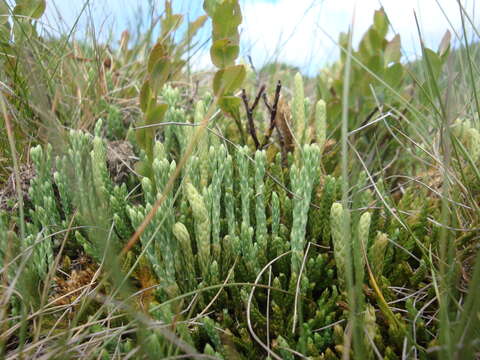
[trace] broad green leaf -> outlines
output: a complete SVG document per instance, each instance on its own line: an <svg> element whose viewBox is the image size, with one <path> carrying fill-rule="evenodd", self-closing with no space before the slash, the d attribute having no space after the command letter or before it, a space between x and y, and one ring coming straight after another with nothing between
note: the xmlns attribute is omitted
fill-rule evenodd
<svg viewBox="0 0 480 360"><path fill-rule="evenodd" d="M374 18L374 26L373 26L378 33L380 37L385 38L388 32L389 21L388 21L387 17L383 8L379 10L375 11Z"/></svg>
<svg viewBox="0 0 480 360"><path fill-rule="evenodd" d="M445 57L445 55L449 53L450 49L451 38L451 34L449 30L447 30L444 35L441 41L438 49L438 53L440 57Z"/></svg>
<svg viewBox="0 0 480 360"><path fill-rule="evenodd" d="M146 123L144 124L149 125L150 125L162 122L166 112L168 109L168 104L164 103L161 103L150 108L145 115Z"/></svg>
<svg viewBox="0 0 480 360"><path fill-rule="evenodd" d="M166 16L162 21L162 29L161 40L170 35L179 28L183 21L183 16L179 14L173 14L169 16Z"/></svg>
<svg viewBox="0 0 480 360"><path fill-rule="evenodd" d="M46 8L46 0L17 0L16 5L13 11L15 15L19 15L33 18L34 19L39 19L43 14Z"/></svg>
<svg viewBox="0 0 480 360"><path fill-rule="evenodd" d="M224 94L231 94L242 85L246 75L246 71L244 65L237 65L233 66L230 66L218 71L214 76L213 85L214 94L218 96L222 96Z"/></svg>
<svg viewBox="0 0 480 360"><path fill-rule="evenodd" d="M242 23L241 9L239 5L238 0L223 0L217 7L214 17L215 21L221 24L228 24L237 27Z"/></svg>
<svg viewBox="0 0 480 360"><path fill-rule="evenodd" d="M203 8L207 14L211 17L213 17L215 13L216 8L219 1L217 0L204 0L203 7Z"/></svg>
<svg viewBox="0 0 480 360"><path fill-rule="evenodd" d="M360 49L359 49L361 57L364 58L368 56L379 54L379 52L383 50L385 39L379 35L378 31L372 27L371 27L365 34L361 41L360 45Z"/></svg>
<svg viewBox="0 0 480 360"><path fill-rule="evenodd" d="M162 122L166 112L168 108L168 105L164 103L153 106L151 106L147 111L145 115L145 125L151 125ZM153 150L155 134L156 129L153 127L149 128L139 129L139 137L141 137L143 148L148 158L152 160L153 154Z"/></svg>
<svg viewBox="0 0 480 360"><path fill-rule="evenodd" d="M21 43L29 39L33 39L37 36L36 27L31 25L31 18L26 16L21 16L16 18L15 22L13 24L13 36L16 43Z"/></svg>
<svg viewBox="0 0 480 360"><path fill-rule="evenodd" d="M164 3L165 8L164 13L166 17L168 17L172 16L173 12L172 4L171 0L165 0Z"/></svg>
<svg viewBox="0 0 480 360"><path fill-rule="evenodd" d="M141 147L139 148L145 149L146 147L146 133L147 133L145 128L140 128L142 129L136 129L135 132L135 137L137 144ZM138 125L139 126L145 125L146 124L142 121L140 121Z"/></svg>
<svg viewBox="0 0 480 360"><path fill-rule="evenodd" d="M167 4L166 4L168 8L169 13L172 14L173 12L173 8L172 3L176 2L176 0L165 0L165 3L169 3Z"/></svg>
<svg viewBox="0 0 480 360"><path fill-rule="evenodd" d="M341 95L343 92L343 79L341 78L335 78L337 79L333 79L331 89L336 95L335 96Z"/></svg>
<svg viewBox="0 0 480 360"><path fill-rule="evenodd" d="M237 28L242 22L241 10L237 0L224 0L222 3L217 5L214 15L212 17L213 22L212 27L213 40L223 39L226 38L230 38L234 41L238 41L238 32Z"/></svg>
<svg viewBox="0 0 480 360"><path fill-rule="evenodd" d="M441 72L443 64L442 60L437 53L428 48L424 48L424 56L427 58L432 70L434 79L436 80L439 76Z"/></svg>
<svg viewBox="0 0 480 360"><path fill-rule="evenodd" d="M147 81L149 80L145 81L141 89L139 97L140 97L140 107L143 112L146 112L148 108L150 105L152 97L152 93L149 81Z"/></svg>
<svg viewBox="0 0 480 360"><path fill-rule="evenodd" d="M239 112L239 108L241 104L241 100L239 97L233 96L225 96L220 99L219 100L219 106L224 112L233 117L235 117Z"/></svg>
<svg viewBox="0 0 480 360"><path fill-rule="evenodd" d="M148 58L147 68L148 72L152 72L153 68L160 59L165 57L169 55L168 54L166 47L162 44L163 43L157 42L154 46L150 52L149 59Z"/></svg>
<svg viewBox="0 0 480 360"><path fill-rule="evenodd" d="M376 83L376 82L370 73L367 72L362 69L355 69L355 71L352 71L352 79L350 87L352 96L351 95L351 99L366 97L371 96L371 90L370 86ZM364 63L366 67L374 71L376 71L371 68L377 69L379 66L378 61L379 61L378 57L371 57ZM342 94L343 90L343 83L339 88L340 91L339 94Z"/></svg>
<svg viewBox="0 0 480 360"><path fill-rule="evenodd" d="M147 156L151 159L153 152L153 148L155 133L155 128L143 128L137 129L135 134L136 140L139 145L145 152ZM162 122L166 112L168 108L168 104L162 103L161 104L150 106L149 107L144 116L144 120L140 121L138 126L151 125Z"/></svg>
<svg viewBox="0 0 480 360"><path fill-rule="evenodd" d="M391 66L386 69L385 70L383 80L388 84L394 89L398 88L403 81L405 75L405 71L402 64L401 64L397 62Z"/></svg>
<svg viewBox="0 0 480 360"><path fill-rule="evenodd" d="M169 57L165 57L158 60L151 70L150 75L149 81L152 88L154 92L160 91L163 86L169 78L172 72L172 64Z"/></svg>
<svg viewBox="0 0 480 360"><path fill-rule="evenodd" d="M389 41L386 47L385 52L385 66L388 66L390 63L395 62L399 62L401 57L401 42L400 35L397 34L391 41Z"/></svg>
<svg viewBox="0 0 480 360"><path fill-rule="evenodd" d="M228 39L215 40L211 46L210 53L213 64L219 68L223 68L229 66L234 65L235 61L239 54L240 49L238 45L234 44Z"/></svg>
<svg viewBox="0 0 480 360"><path fill-rule="evenodd" d="M233 42L238 43L239 41L239 34L237 28L237 27L226 26L220 25L217 23L213 22L212 27L212 39L213 41L221 39L225 39L227 38L231 40Z"/></svg>
<svg viewBox="0 0 480 360"><path fill-rule="evenodd" d="M378 51L383 51L388 43L388 41L377 32L379 31L374 31L374 35L371 36L373 36L372 43L375 48Z"/></svg>

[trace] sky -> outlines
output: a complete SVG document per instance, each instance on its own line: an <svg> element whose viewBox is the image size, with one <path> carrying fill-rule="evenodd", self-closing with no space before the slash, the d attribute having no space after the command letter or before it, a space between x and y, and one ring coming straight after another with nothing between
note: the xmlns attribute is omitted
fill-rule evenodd
<svg viewBox="0 0 480 360"><path fill-rule="evenodd" d="M300 67L304 73L314 74L323 66L333 62L338 58L339 50L336 42L340 33L348 30L349 26L353 26L353 41L355 46L367 28L372 24L374 11L383 6L391 22L390 38L399 33L401 37L405 60L413 59L419 52L419 35L415 24L414 11L417 15L423 39L427 47L436 49L447 29L451 30L453 42L459 43L461 34L461 20L457 0L267 0L240 0L243 18L241 29L241 57L246 58L250 55L254 65L260 67L266 62L278 60ZM117 39L122 31L128 28L134 31L142 19L146 20L149 4L154 4L157 13L161 14L164 0L89 0L52 0L48 2L45 20L53 33L69 30L78 19L76 37L81 37L89 23L94 23L97 35L101 40L112 36ZM173 0L174 11L183 14L191 20L204 13L202 7L202 0ZM478 30L480 28L479 4L475 6L475 0L462 0L461 2ZM194 62L198 68L210 66L208 47L204 49L197 53ZM210 30L206 29L200 36L207 38ZM58 22L59 15L63 21Z"/></svg>

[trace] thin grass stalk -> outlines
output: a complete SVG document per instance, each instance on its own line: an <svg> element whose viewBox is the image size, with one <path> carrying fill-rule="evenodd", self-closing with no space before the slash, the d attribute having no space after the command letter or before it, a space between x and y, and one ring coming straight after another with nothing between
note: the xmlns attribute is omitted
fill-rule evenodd
<svg viewBox="0 0 480 360"><path fill-rule="evenodd" d="M15 141L10 120L10 116L8 112L6 102L3 94L0 94L0 100L8 137L10 149L12 156L14 171L14 179L16 186L17 197L19 205L20 231L22 242L24 242L25 236L25 222L24 211L23 194L21 188L20 170L16 153ZM23 349L26 340L27 326L27 306L25 302L22 302L21 311L21 326L19 334L19 343L20 357L23 358ZM2 345L1 354L4 349Z"/></svg>
<svg viewBox="0 0 480 360"><path fill-rule="evenodd" d="M25 237L25 225L24 208L23 195L21 187L20 170L18 161L16 153L16 145L11 122L10 121L10 115L7 108L6 100L1 92L0 94L1 108L3 115L8 137L10 149L12 156L14 180L15 182L17 197L19 206L20 226L20 233L22 240L22 242Z"/></svg>
<svg viewBox="0 0 480 360"><path fill-rule="evenodd" d="M345 241L347 255L345 261L346 280L348 301L350 310L349 313L349 320L353 329L352 334L355 357L359 359L364 359L366 355L364 347L362 324L360 316L360 310L361 284L355 284L353 272L354 270L354 260L353 256L361 256L361 254L352 254L352 237L350 223L348 196L349 191L348 150L349 94L352 53L352 44L353 28L350 28L346 61L344 72L344 77L342 101L341 147L342 199L342 203L344 214L342 218L343 225L342 230L342 234ZM344 359L349 357L349 350L347 346L343 354Z"/></svg>
<svg viewBox="0 0 480 360"><path fill-rule="evenodd" d="M450 210L448 205L448 201L450 190L450 177L448 177L451 154L451 135L449 129L449 124L446 106L443 101L437 81L433 74L431 62L426 54L418 20L415 13L415 19L420 39L421 46L428 72L427 75L433 83L433 91L439 103L441 112L437 114L441 117L440 122L436 123L440 126L441 134L441 148L443 152L443 160L441 164L442 174L441 218L442 226L440 230L440 237L439 241L440 245L439 274L440 279L439 284L439 290L437 293L440 311L440 328L439 332L441 345L440 358L451 359L453 355L452 328L450 322L449 310L452 287L451 281L454 249L454 242L449 241L449 232L448 228L450 221Z"/></svg>

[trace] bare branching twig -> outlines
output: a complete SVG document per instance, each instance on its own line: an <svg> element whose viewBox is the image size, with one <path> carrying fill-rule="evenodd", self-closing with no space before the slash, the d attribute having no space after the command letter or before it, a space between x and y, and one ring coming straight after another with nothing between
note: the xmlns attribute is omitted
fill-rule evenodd
<svg viewBox="0 0 480 360"><path fill-rule="evenodd" d="M274 99L272 105L269 104L268 101L266 94L263 95L263 99L266 106L270 114L270 125L265 136L264 141L262 145L262 149L266 147L271 136L276 125L276 119L278 104L280 97L280 93L282 85L280 80L279 80L276 87Z"/></svg>
<svg viewBox="0 0 480 360"><path fill-rule="evenodd" d="M262 85L251 107L249 104L249 101L245 89L242 90L242 95L241 95L245 108L247 116L249 132L253 139L256 149L260 149L260 143L257 136L253 118L254 111L258 104L261 97L265 90L266 86Z"/></svg>

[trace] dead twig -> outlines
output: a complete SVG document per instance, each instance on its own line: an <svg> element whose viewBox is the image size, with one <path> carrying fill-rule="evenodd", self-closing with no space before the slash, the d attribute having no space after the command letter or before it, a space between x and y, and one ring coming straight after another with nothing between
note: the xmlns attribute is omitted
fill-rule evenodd
<svg viewBox="0 0 480 360"><path fill-rule="evenodd" d="M269 112L270 116L270 125L265 135L264 140L264 141L261 147L262 149L266 147L271 136L276 125L276 118L278 105L280 97L280 93L282 85L280 79L277 84L274 98L273 103L271 106L268 102L267 94L263 94L263 98L265 105L267 108Z"/></svg>
<svg viewBox="0 0 480 360"><path fill-rule="evenodd" d="M249 104L249 101L245 89L242 90L242 95L241 95L243 102L245 106L248 122L248 128L249 132L253 139L256 149L260 149L260 143L257 136L255 127L254 122L253 115L254 111L258 104L261 98L264 93L266 86L262 85L251 107Z"/></svg>

